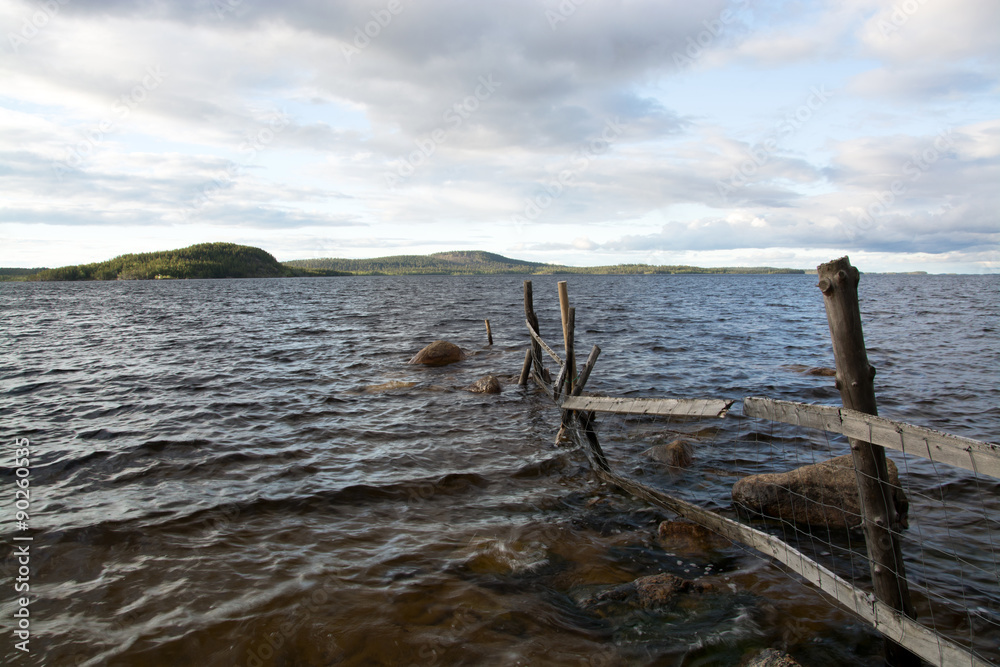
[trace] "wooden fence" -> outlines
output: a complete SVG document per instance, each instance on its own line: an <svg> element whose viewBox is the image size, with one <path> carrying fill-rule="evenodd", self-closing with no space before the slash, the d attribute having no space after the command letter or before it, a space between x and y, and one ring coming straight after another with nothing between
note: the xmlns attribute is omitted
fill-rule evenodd
<svg viewBox="0 0 1000 667"><path fill-rule="evenodd" d="M880 632L886 640L886 662L891 665L918 665L921 658L933 664L983 666L994 664L919 622L911 604L899 541L899 520L892 505L884 448L1000 479L1000 446L875 416L872 368L867 364L856 296L858 273L845 258L819 267L820 288L825 296L837 368L837 381L846 407L815 405L753 397L742 399L743 416L848 436L857 475L873 591L865 591L776 536L630 478L612 469L599 440L595 424L595 413L693 419L723 419L735 401L719 399L619 398L581 395L601 351L596 345L578 373L574 359L575 311L569 304L565 281L558 284L565 353L563 358L540 336L530 280L524 283L525 318L531 340L520 377L521 385L532 379L561 410L561 434L572 438L586 454L596 476L642 499L775 559ZM544 363L543 352L557 365L555 381Z"/></svg>

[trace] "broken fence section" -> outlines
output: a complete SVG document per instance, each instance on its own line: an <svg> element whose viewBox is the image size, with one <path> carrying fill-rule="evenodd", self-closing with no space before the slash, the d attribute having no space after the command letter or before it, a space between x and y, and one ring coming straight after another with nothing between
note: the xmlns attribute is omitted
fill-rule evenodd
<svg viewBox="0 0 1000 667"><path fill-rule="evenodd" d="M531 342L521 374L522 385L531 377L561 411L563 433L584 450L595 475L642 500L675 513L718 534L772 558L879 631L887 640L886 661L893 665L918 664L917 657L933 664L984 666L1000 664L1000 606L1000 511L1000 501L989 489L1000 489L991 478L1000 478L1000 446L964 438L846 408L749 397L742 400L742 419L724 420L734 401L722 399L619 398L581 395L601 349L595 347L579 374L541 337L533 308L531 282L525 281L525 311ZM949 526L947 544L922 536L916 516L917 536L895 524L884 532L902 553L919 582L906 582L902 562L888 574L901 582L905 612L900 612L899 601L885 601L870 590L883 562L872 558L871 538L853 543L849 533L800 526L795 517L778 514L753 521L731 507L726 514L704 508L684 497L682 489L663 490L616 472L598 437L627 441L639 424L648 432L651 420L680 436L693 429L676 425L703 420L723 420L729 427L713 437L713 449L718 450L726 440L745 441L764 462L763 471L780 467L791 458L793 466L801 465L804 453L801 444L775 445L791 438L767 434L787 425L820 431L820 445L808 455L815 464L819 454L830 456L846 448L847 443L830 439L846 435L854 449L858 443L902 453L900 479L907 479L906 473L923 465L957 467L972 474L972 482L987 487L980 499L984 534L971 542L956 542ZM926 564L928 552L939 560L948 548L964 592L957 605L953 595L932 590L935 566ZM931 489L904 482L911 503L945 515L962 513L963 522L981 514L975 509L953 507ZM565 347L572 351L575 310L568 307L565 283L559 283ZM554 381L543 361L543 350L560 368ZM860 513L866 522L883 521L866 508L862 493ZM801 505L815 501L789 487L788 496ZM875 480L887 496L891 488L887 477ZM608 423L597 424L597 413L608 415ZM763 470L736 470L733 474L740 476ZM910 603L910 588L917 594L917 605ZM748 456L743 450L732 457L734 461ZM866 474L854 467L860 483Z"/></svg>

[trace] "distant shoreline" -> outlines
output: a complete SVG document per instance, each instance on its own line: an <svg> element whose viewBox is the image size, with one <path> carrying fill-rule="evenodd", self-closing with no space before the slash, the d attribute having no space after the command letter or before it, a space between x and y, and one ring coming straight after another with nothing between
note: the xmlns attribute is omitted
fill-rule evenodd
<svg viewBox="0 0 1000 667"><path fill-rule="evenodd" d="M280 262L261 248L225 243L207 243L176 250L124 255L104 262L55 268L22 269L16 268L0 268L0 281L83 281L301 277L435 275L518 275L533 276L556 275L748 275L776 274L803 275L807 270L773 267L729 267L707 268L684 265L666 265L628 264L594 267L576 267L518 260L483 251L459 251L420 255L404 255L367 259L345 259L329 258Z"/></svg>

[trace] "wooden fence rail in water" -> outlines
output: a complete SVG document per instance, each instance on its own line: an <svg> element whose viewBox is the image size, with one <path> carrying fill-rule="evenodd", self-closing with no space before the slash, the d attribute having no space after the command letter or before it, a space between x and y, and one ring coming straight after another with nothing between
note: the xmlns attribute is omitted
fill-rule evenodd
<svg viewBox="0 0 1000 667"><path fill-rule="evenodd" d="M886 660L891 665L919 664L918 657L936 665L969 665L975 667L988 667L991 663L916 621L906 592L905 599L888 600L860 588L777 537L644 484L611 469L594 428L594 412L631 415L691 418L724 418L734 401L723 399L666 399L597 397L580 395L600 351L596 346L580 375L576 377L572 356L565 361L540 337L531 299L531 282L525 281L525 314L532 343L521 376L523 382L530 376L561 409L563 429L585 451L595 475L645 501L675 513L714 532L775 559L829 596L833 601L870 624L886 638ZM743 399L743 415L849 436L858 461L858 450L868 447L880 453L883 446L1000 479L1000 446L964 438L842 407L813 405L755 397ZM566 349L573 350L573 315L564 282L559 285L560 305ZM555 384L542 363L541 351L545 350L561 368ZM885 521L870 514L862 489L862 505L866 522ZM871 539L866 541L873 570L881 555L872 553ZM888 573L894 579L904 576L901 566ZM890 545L899 551L898 542ZM906 590L905 578L900 588Z"/></svg>
<svg viewBox="0 0 1000 667"><path fill-rule="evenodd" d="M930 429L834 406L814 405L756 397L743 398L743 415L841 434L902 452L1000 479L1000 449L997 445L953 435Z"/></svg>

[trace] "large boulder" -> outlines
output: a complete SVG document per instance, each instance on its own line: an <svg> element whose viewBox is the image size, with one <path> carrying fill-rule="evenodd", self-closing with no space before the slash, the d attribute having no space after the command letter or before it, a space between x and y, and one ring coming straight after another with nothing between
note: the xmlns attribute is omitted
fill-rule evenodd
<svg viewBox="0 0 1000 667"><path fill-rule="evenodd" d="M469 386L467 390L473 393L492 394L498 394L502 392L502 386L499 379L495 376L491 375L487 375Z"/></svg>
<svg viewBox="0 0 1000 667"><path fill-rule="evenodd" d="M732 489L732 500L738 507L754 513L807 525L844 529L857 528L863 523L856 476L851 453L816 464L805 466L788 472L752 475L739 480ZM897 468L891 460L887 460L893 500L902 526L907 527L908 501L900 486Z"/></svg>
<svg viewBox="0 0 1000 667"><path fill-rule="evenodd" d="M410 359L408 363L413 364L422 364L430 366L441 366L461 361L465 358L465 354L460 347L452 343L442 340L437 340L420 350L415 356Z"/></svg>

